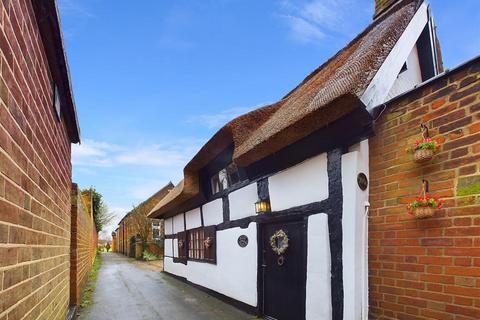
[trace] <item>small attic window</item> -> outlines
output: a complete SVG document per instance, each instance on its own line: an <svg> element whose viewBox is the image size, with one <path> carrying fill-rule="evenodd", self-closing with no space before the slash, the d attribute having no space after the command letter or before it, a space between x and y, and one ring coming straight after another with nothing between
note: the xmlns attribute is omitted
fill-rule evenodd
<svg viewBox="0 0 480 320"><path fill-rule="evenodd" d="M57 119L58 120L62 119L61 118L61 107L60 96L58 88L56 84L54 86L53 93L53 97L54 109L56 113Z"/></svg>
<svg viewBox="0 0 480 320"><path fill-rule="evenodd" d="M217 173L211 177L210 181L213 195L225 190L239 182L240 182L240 176L238 171L238 167L233 163L231 163L225 168L221 170Z"/></svg>
<svg viewBox="0 0 480 320"><path fill-rule="evenodd" d="M400 74L408 70L407 63L405 62L402 67L399 73Z"/></svg>

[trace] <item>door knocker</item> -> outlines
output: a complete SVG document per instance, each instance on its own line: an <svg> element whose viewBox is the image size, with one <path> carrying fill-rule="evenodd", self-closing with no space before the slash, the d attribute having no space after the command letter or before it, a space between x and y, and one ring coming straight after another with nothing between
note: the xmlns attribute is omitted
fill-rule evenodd
<svg viewBox="0 0 480 320"><path fill-rule="evenodd" d="M283 255L280 255L277 260L277 262L278 266L282 266L285 262L285 259Z"/></svg>
<svg viewBox="0 0 480 320"><path fill-rule="evenodd" d="M178 246L179 248L183 248L184 246L184 241L182 240L178 240Z"/></svg>
<svg viewBox="0 0 480 320"><path fill-rule="evenodd" d="M273 251L279 255L281 255L287 251L289 243L289 239L286 233L281 229L280 229L273 234L270 239L270 244Z"/></svg>
<svg viewBox="0 0 480 320"><path fill-rule="evenodd" d="M206 249L210 248L212 244L212 240L211 237L207 237L204 241L205 242L203 242Z"/></svg>

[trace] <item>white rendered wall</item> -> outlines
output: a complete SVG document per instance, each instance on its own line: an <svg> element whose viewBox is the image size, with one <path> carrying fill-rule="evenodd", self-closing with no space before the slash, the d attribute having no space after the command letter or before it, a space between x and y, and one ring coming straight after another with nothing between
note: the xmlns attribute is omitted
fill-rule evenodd
<svg viewBox="0 0 480 320"><path fill-rule="evenodd" d="M329 241L328 219L327 215L322 213L309 216L308 220L307 251L307 272L306 295L306 320L327 320L331 319L332 308L331 303L331 257ZM350 319L346 317L343 319Z"/></svg>
<svg viewBox="0 0 480 320"><path fill-rule="evenodd" d="M171 239L165 239L164 242L164 255L167 256L173 256L172 244L173 240Z"/></svg>
<svg viewBox="0 0 480 320"><path fill-rule="evenodd" d="M166 218L164 224L165 228L165 235L169 235L173 234L173 218L168 218L167 220Z"/></svg>
<svg viewBox="0 0 480 320"><path fill-rule="evenodd" d="M368 280L366 263L367 259L366 254L367 245L366 238L366 225L365 204L368 200L368 188L364 192L358 187L357 180L358 173L363 172L369 178L368 157L368 140L364 140L359 144L351 148L349 153L342 155L342 162L343 210L343 217L342 221L343 231L343 273L344 295L344 319L355 320L368 318L368 297L367 280Z"/></svg>
<svg viewBox="0 0 480 320"><path fill-rule="evenodd" d="M178 276L185 278L186 276L186 268L187 266L181 263L174 263L172 258L168 257L164 257L164 269L165 271Z"/></svg>
<svg viewBox="0 0 480 320"><path fill-rule="evenodd" d="M406 62L407 70L399 74L388 94L387 99L388 100L409 90L414 88L418 84L422 82L422 78L418 53L416 45L415 45L409 55Z"/></svg>
<svg viewBox="0 0 480 320"><path fill-rule="evenodd" d="M204 226L216 225L222 223L223 221L223 200L221 199L217 199L215 200L205 204L202 208L204 221Z"/></svg>
<svg viewBox="0 0 480 320"><path fill-rule="evenodd" d="M247 229L235 228L217 231L217 265L202 262L188 261L187 268L187 280L207 288L211 289L227 296L252 306L257 306L257 228L256 223L250 223ZM248 245L244 248L240 247L237 242L239 235L246 235L249 240Z"/></svg>
<svg viewBox="0 0 480 320"><path fill-rule="evenodd" d="M229 194L229 202L230 216L230 220L234 220L252 216L256 214L255 209L255 204L258 200L257 186L256 182L251 184L233 192Z"/></svg>
<svg viewBox="0 0 480 320"><path fill-rule="evenodd" d="M327 161L327 155L325 153L305 161L293 167L287 169L268 178L269 180L269 187L271 207L272 211L282 210L301 205L324 200L328 198L328 184Z"/></svg>
<svg viewBox="0 0 480 320"><path fill-rule="evenodd" d="M184 218L184 214L182 213L173 217L173 233L177 233L180 232L185 231Z"/></svg>
<svg viewBox="0 0 480 320"><path fill-rule="evenodd" d="M200 208L197 208L190 211L186 212L185 216L186 220L186 228L187 230L190 229L201 227L201 215Z"/></svg>

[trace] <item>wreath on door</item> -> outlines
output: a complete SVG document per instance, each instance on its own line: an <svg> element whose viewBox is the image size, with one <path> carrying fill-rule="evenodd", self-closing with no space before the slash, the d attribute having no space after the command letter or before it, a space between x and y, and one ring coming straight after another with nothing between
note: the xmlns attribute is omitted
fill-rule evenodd
<svg viewBox="0 0 480 320"><path fill-rule="evenodd" d="M289 239L286 233L281 229L279 230L278 230L271 236L270 240L270 244L272 249L276 254L281 255L287 251L289 244Z"/></svg>

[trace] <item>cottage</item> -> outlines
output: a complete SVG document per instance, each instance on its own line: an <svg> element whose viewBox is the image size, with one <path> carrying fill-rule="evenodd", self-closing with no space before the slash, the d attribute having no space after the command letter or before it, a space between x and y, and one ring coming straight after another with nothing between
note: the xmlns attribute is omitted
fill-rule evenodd
<svg viewBox="0 0 480 320"><path fill-rule="evenodd" d="M163 250L157 243L163 235L163 221L156 219L151 219L146 217L155 204L162 200L173 188L174 185L170 182L162 188L148 199L144 201L131 211L126 214L120 221L116 230L112 235L115 242L115 250L118 252L131 257L139 257L142 252L136 252L135 245L139 236L144 243L143 244L147 249L150 252L159 256L163 255Z"/></svg>
<svg viewBox="0 0 480 320"><path fill-rule="evenodd" d="M478 282L480 271L479 235L480 171L479 57L443 73L440 49L429 7L421 1L377 1L374 22L344 49L316 70L280 101L234 119L215 134L185 167L183 180L151 211L150 217L165 218L165 271L194 284L240 307L270 319L421 319L462 317L471 320L480 318ZM445 208L436 207L428 211L434 216L422 220L407 214L406 207L421 192L443 198ZM435 158L421 158L414 162L404 149L421 136L430 137L439 145Z"/></svg>
<svg viewBox="0 0 480 320"><path fill-rule="evenodd" d="M272 319L365 319L368 313L367 219L369 207L369 138L375 134L375 120L384 108L387 101L438 75L442 70L442 63L433 20L428 5L419 0L389 1L377 0L373 22L342 50L312 73L299 85L279 101L234 119L216 133L184 168L184 178L151 212L149 217L165 218L165 271L202 287L250 311Z"/></svg>

